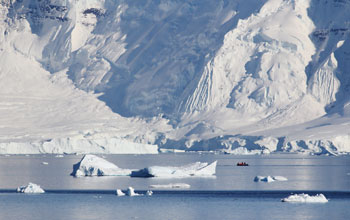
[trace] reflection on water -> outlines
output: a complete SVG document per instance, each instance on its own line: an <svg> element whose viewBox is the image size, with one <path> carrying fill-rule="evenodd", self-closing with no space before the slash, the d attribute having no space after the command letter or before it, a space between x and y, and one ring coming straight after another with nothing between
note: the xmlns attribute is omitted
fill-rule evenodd
<svg viewBox="0 0 350 220"><path fill-rule="evenodd" d="M153 165L168 166L179 166L197 161L206 162L212 162L218 159L217 173L216 178L178 178L174 179L150 178L112 177L89 177L75 178L69 175L72 171L72 165L78 162L82 156L69 155L62 158L57 158L51 155L11 156L10 157L0 156L0 189L13 189L32 181L40 185L45 189L107 189L109 190L118 188L125 189L130 185L139 190L147 190L150 185L176 183L186 183L191 185L190 190L316 190L339 191L350 191L350 169L350 156L337 157L315 156L298 155L288 154L243 156L205 154L170 154L148 155L106 155L106 159L122 168L138 169ZM266 176L270 175L275 176L284 176L289 179L285 182L274 182L270 183L258 182L252 181L256 175ZM236 166L237 162L242 162L246 162L250 165L246 167L240 167ZM49 163L46 165L42 164L43 160Z"/></svg>

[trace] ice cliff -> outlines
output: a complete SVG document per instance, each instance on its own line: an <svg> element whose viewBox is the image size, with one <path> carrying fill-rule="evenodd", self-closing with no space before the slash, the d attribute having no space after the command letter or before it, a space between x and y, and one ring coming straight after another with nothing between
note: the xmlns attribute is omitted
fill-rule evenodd
<svg viewBox="0 0 350 220"><path fill-rule="evenodd" d="M242 0L226 1L194 0L190 1L150 0L140 1L118 0L0 0L0 153L157 153L157 147L187 150L221 150L227 153L267 153L279 151L324 154L350 153L350 13L350 0Z"/></svg>

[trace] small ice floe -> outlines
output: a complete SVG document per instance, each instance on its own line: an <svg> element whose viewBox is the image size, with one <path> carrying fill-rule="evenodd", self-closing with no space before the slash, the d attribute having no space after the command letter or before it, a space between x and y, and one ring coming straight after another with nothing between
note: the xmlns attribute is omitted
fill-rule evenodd
<svg viewBox="0 0 350 220"><path fill-rule="evenodd" d="M59 158L63 158L65 156L63 155L59 154L61 155L57 155L54 157Z"/></svg>
<svg viewBox="0 0 350 220"><path fill-rule="evenodd" d="M43 161L45 162L40 163L43 165L48 165L50 163Z"/></svg>
<svg viewBox="0 0 350 220"><path fill-rule="evenodd" d="M288 196L288 197L281 200L283 202L303 203L324 203L328 202L328 199L322 194L318 194L314 196L311 196L307 194L301 193L303 194L296 194Z"/></svg>
<svg viewBox="0 0 350 220"><path fill-rule="evenodd" d="M205 162L204 163L200 162L197 162L182 166L178 167L164 166L153 166L142 169L137 171L133 171L131 174L132 177L163 177L167 178L182 177L198 176L203 177L207 177L214 176L216 172L216 169L217 161L214 162L210 164L209 164Z"/></svg>
<svg viewBox="0 0 350 220"><path fill-rule="evenodd" d="M98 157L94 155L85 155L81 160L80 162L74 165L73 166L73 171L71 175L76 177L85 176L128 176L130 175L132 170L128 169L124 169L120 168L114 164L102 158Z"/></svg>
<svg viewBox="0 0 350 220"><path fill-rule="evenodd" d="M17 192L22 193L45 193L45 192L39 185L32 183L30 183L26 186L21 186L17 188Z"/></svg>
<svg viewBox="0 0 350 220"><path fill-rule="evenodd" d="M281 176L256 176L254 179L255 182L268 182L281 181L285 181L289 180L285 177Z"/></svg>
<svg viewBox="0 0 350 220"><path fill-rule="evenodd" d="M128 187L126 194L128 196L139 196L143 194L139 194L134 192L134 188L132 187Z"/></svg>
<svg viewBox="0 0 350 220"><path fill-rule="evenodd" d="M172 184L156 185L152 185L148 186L151 188L164 189L170 189L168 188L175 189L183 189L192 187L188 184L184 183L172 183L174 184L170 183Z"/></svg>
<svg viewBox="0 0 350 220"><path fill-rule="evenodd" d="M149 189L146 193L147 196L152 196L153 194L154 193L150 190Z"/></svg>
<svg viewBox="0 0 350 220"><path fill-rule="evenodd" d="M119 196L125 196L125 193L121 192L123 191L119 189L116 190L116 195Z"/></svg>

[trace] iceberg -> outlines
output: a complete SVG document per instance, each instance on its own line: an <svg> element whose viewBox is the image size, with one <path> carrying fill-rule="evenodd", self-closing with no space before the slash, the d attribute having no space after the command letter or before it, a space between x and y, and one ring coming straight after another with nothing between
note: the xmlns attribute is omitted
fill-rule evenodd
<svg viewBox="0 0 350 220"><path fill-rule="evenodd" d="M123 191L119 189L116 190L116 195L119 196L125 196L125 193L121 192Z"/></svg>
<svg viewBox="0 0 350 220"><path fill-rule="evenodd" d="M139 196L143 194L139 194L134 192L134 188L132 187L128 187L126 194L126 195L131 196Z"/></svg>
<svg viewBox="0 0 350 220"><path fill-rule="evenodd" d="M209 164L205 162L204 163L200 162L197 162L182 166L178 167L166 166L153 166L149 167L136 171L132 171L131 176L134 177L164 177L168 178L179 177L189 177L193 176L206 177L215 175L216 171L216 169L217 161L213 162L213 163Z"/></svg>
<svg viewBox="0 0 350 220"><path fill-rule="evenodd" d="M174 184L170 183L172 184L155 185L151 185L149 186L150 188L165 189L172 188L172 189L176 188L174 189L181 189L179 188L183 189L192 187L188 184L184 183L172 183Z"/></svg>
<svg viewBox="0 0 350 220"><path fill-rule="evenodd" d="M83 157L79 163L73 165L73 171L71 175L76 177L87 176L120 176L143 177L165 177L169 178L178 177L188 177L192 176L209 177L215 175L216 169L217 161L210 164L207 163L197 162L182 166L178 167L162 166L152 166L138 170L126 169L120 168L116 165L102 158L92 155L87 154Z"/></svg>
<svg viewBox="0 0 350 220"><path fill-rule="evenodd" d="M283 202L303 203L324 203L328 202L328 199L322 194L318 194L314 196L311 196L307 194L301 193L303 194L296 194L288 196L288 197L281 200Z"/></svg>
<svg viewBox="0 0 350 220"><path fill-rule="evenodd" d="M153 195L153 191L149 190L147 190L146 195L148 196L152 196Z"/></svg>
<svg viewBox="0 0 350 220"><path fill-rule="evenodd" d="M273 179L277 181L287 181L289 180L285 177L281 176L273 176Z"/></svg>
<svg viewBox="0 0 350 220"><path fill-rule="evenodd" d="M116 191L116 195L119 196L126 196L124 195L131 196L141 196L144 194L135 193L134 188L132 187L128 187L127 191L126 192L125 194L121 189L117 189ZM147 190L146 195L148 196L152 196L153 194L154 193L150 190Z"/></svg>
<svg viewBox="0 0 350 220"><path fill-rule="evenodd" d="M71 175L76 177L85 176L128 176L130 175L132 170L120 168L114 164L102 158L98 157L94 155L85 155L81 160L79 163L73 165L73 171Z"/></svg>
<svg viewBox="0 0 350 220"><path fill-rule="evenodd" d="M17 188L17 192L22 193L45 193L45 191L38 185L30 182L27 186L21 186Z"/></svg>
<svg viewBox="0 0 350 220"><path fill-rule="evenodd" d="M281 176L256 176L254 179L255 182L268 182L281 181L285 181L289 180L285 177Z"/></svg>

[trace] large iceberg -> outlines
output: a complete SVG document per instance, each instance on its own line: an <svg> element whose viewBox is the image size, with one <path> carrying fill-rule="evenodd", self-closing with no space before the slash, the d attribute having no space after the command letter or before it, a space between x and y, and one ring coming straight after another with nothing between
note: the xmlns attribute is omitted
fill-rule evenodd
<svg viewBox="0 0 350 220"><path fill-rule="evenodd" d="M138 170L126 169L120 168L114 164L102 158L98 157L94 155L85 155L78 163L73 165L73 171L71 175L76 177L85 176L120 176L143 177L180 177L199 176L206 177L215 175L216 169L217 161L210 164L203 162L197 162L182 166L178 167L162 166L152 166Z"/></svg>
<svg viewBox="0 0 350 220"><path fill-rule="evenodd" d="M94 155L85 155L81 160L79 163L73 165L73 172L70 174L76 177L83 176L128 176L130 175L132 170L120 168L114 164L102 158L98 157Z"/></svg>
<svg viewBox="0 0 350 220"><path fill-rule="evenodd" d="M197 162L182 166L178 167L166 166L152 166L136 171L132 171L131 176L134 177L167 177L165 178L172 177L181 177L200 176L204 177L207 176L211 176L215 175L216 171L216 169L217 161L214 162L210 164L209 164L205 162Z"/></svg>
<svg viewBox="0 0 350 220"><path fill-rule="evenodd" d="M301 193L303 194L297 194L291 195L288 197L281 200L282 202L286 202L303 203L324 203L328 202L328 199L322 194L318 194L314 196L311 196L307 194Z"/></svg>
<svg viewBox="0 0 350 220"><path fill-rule="evenodd" d="M45 191L38 185L30 182L27 186L21 186L17 188L17 192L24 193L45 193Z"/></svg>

